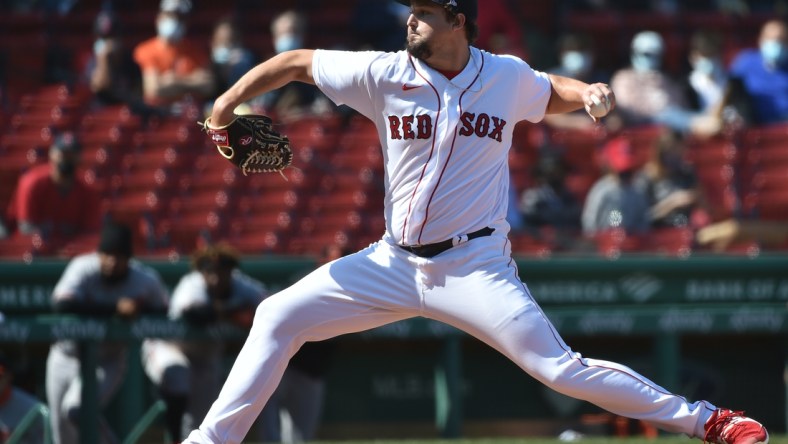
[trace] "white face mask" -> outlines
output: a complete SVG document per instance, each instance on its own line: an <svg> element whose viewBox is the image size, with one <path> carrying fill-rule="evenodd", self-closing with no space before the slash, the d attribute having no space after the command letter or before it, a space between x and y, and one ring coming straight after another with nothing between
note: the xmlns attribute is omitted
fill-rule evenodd
<svg viewBox="0 0 788 444"><path fill-rule="evenodd" d="M701 74L708 75L713 74L717 66L715 60L707 57L699 57L693 61L693 67L695 71Z"/></svg>
<svg viewBox="0 0 788 444"><path fill-rule="evenodd" d="M641 72L658 70L661 66L660 56L657 54L637 53L633 53L631 60L632 65L635 70Z"/></svg>
<svg viewBox="0 0 788 444"><path fill-rule="evenodd" d="M212 49L212 57L213 61L219 64L224 64L230 61L231 49L225 46L217 46Z"/></svg>
<svg viewBox="0 0 788 444"><path fill-rule="evenodd" d="M98 56L98 55L102 53L106 47L106 40L102 38L99 38L95 40L93 49L94 51L94 55Z"/></svg>
<svg viewBox="0 0 788 444"><path fill-rule="evenodd" d="M570 74L578 74L585 73L591 68L591 56L588 52L574 51L568 51L562 55L561 60L562 67Z"/></svg>
<svg viewBox="0 0 788 444"><path fill-rule="evenodd" d="M785 46L778 41L774 40L766 40L760 44L760 52L766 64L772 66L781 65L786 59L788 55Z"/></svg>
<svg viewBox="0 0 788 444"><path fill-rule="evenodd" d="M157 30L158 36L170 42L177 42L182 38L185 32L185 27L179 20L172 18L165 18L157 21Z"/></svg>
<svg viewBox="0 0 788 444"><path fill-rule="evenodd" d="M274 43L274 48L277 53L281 53L287 51L301 48L303 44L302 39L294 34L286 34L276 39Z"/></svg>

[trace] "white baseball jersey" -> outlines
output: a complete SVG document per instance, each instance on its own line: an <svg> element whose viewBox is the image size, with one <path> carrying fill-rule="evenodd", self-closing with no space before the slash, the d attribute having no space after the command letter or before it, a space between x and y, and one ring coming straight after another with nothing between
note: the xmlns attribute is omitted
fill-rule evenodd
<svg viewBox="0 0 788 444"><path fill-rule="evenodd" d="M563 341L519 277L507 236L506 210L509 180L507 162L514 124L521 120L538 121L544 116L552 89L549 78L515 57L493 55L471 47L469 62L460 74L450 79L405 53L315 51L313 59L313 78L320 89L337 104L347 104L375 122L383 148L386 176L385 214L388 227L384 239L360 251L324 265L293 285L261 302L252 329L219 395L200 426L184 443L240 443L281 379L290 358L306 341L318 341L418 316L437 320L467 332L505 355L527 373L558 392L587 401L620 415L644 420L670 431L702 436L704 423L715 407L703 401L693 403L662 388L627 367L612 362L583 358ZM422 257L399 246L425 245L451 239L488 227L495 232L454 246L434 256Z"/></svg>
<svg viewBox="0 0 788 444"><path fill-rule="evenodd" d="M404 51L395 53L316 50L313 61L313 77L318 87L338 105L347 104L376 123L383 152L386 177L385 211L388 241L401 245L423 245L442 241L489 226L501 235L509 232L506 220L509 180L508 156L514 125L521 120L536 122L543 118L552 88L546 74L532 70L527 63L515 57L493 54L472 48L470 61L462 72L450 80ZM518 100L512 100L512 94L518 94Z"/></svg>

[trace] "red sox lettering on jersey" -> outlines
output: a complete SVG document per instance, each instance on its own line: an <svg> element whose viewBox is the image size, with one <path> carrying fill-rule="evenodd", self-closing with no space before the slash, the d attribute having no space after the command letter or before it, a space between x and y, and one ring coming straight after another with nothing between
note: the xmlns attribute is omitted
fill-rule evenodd
<svg viewBox="0 0 788 444"><path fill-rule="evenodd" d="M474 136L480 137L487 137L501 143L504 128L507 123L504 119L484 113L477 114L464 111L460 118L461 127L458 135L467 137ZM394 115L388 116L390 135L390 139L397 140L428 139L432 137L433 122L430 115L422 114L417 116L407 115L399 117Z"/></svg>

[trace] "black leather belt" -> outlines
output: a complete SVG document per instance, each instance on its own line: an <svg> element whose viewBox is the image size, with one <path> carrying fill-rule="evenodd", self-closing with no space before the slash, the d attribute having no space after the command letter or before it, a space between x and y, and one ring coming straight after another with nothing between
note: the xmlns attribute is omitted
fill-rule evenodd
<svg viewBox="0 0 788 444"><path fill-rule="evenodd" d="M408 246L398 245L402 249L420 257L429 258L436 256L442 253L456 245L477 238L491 235L494 231L494 228L486 227L479 230L453 239L449 239L436 243L424 245Z"/></svg>

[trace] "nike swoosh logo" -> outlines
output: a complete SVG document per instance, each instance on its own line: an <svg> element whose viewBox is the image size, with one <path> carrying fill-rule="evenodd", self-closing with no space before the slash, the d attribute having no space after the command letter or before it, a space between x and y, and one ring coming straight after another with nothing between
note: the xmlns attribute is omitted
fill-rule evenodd
<svg viewBox="0 0 788 444"><path fill-rule="evenodd" d="M402 90L404 91L408 91L414 89L419 88L423 85L411 85L403 84L402 86Z"/></svg>

